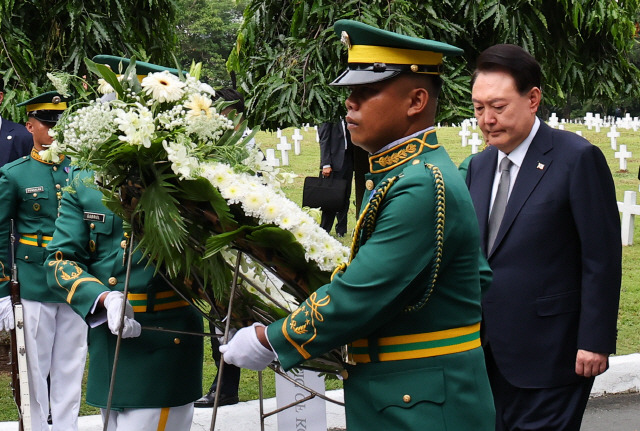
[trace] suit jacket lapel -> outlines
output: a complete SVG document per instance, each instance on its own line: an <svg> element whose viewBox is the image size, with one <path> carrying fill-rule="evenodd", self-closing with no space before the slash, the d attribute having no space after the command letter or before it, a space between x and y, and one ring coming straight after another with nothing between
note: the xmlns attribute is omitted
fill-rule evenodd
<svg viewBox="0 0 640 431"><path fill-rule="evenodd" d="M518 173L517 178L508 201L503 219L494 244L493 249L489 251L488 257L490 257L499 245L506 235L518 214L529 197L549 168L552 162L552 158L549 152L552 148L551 128L541 121L539 129L532 141Z"/></svg>

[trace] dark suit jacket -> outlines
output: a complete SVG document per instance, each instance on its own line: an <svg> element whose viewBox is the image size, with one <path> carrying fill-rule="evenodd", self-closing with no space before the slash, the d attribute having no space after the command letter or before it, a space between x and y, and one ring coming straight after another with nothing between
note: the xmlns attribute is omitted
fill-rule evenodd
<svg viewBox="0 0 640 431"><path fill-rule="evenodd" d="M615 350L617 316L621 275L621 249L620 224L613 180L605 158L599 149L574 133L556 130L542 123L527 152L513 188L493 249L488 251L488 260L493 272L493 282L483 299L483 318L486 340L504 377L516 387L533 388L553 387L577 382L581 378L574 373L577 349L612 354ZM466 181L477 213L483 249L486 245L489 207L498 151L491 146L470 160Z"/></svg>
<svg viewBox="0 0 640 431"><path fill-rule="evenodd" d="M333 171L339 172L342 171L345 158L345 153L352 150L352 145L348 131L346 131L347 135L347 139L348 147L345 151L345 130L340 122L335 123L322 123L318 129L318 133L320 146L321 160L320 168L326 165L331 165ZM352 163L348 166L349 172L353 170Z"/></svg>
<svg viewBox="0 0 640 431"><path fill-rule="evenodd" d="M7 163L17 159L23 156L29 155L33 146L33 139L31 133L28 132L25 127L19 124L15 123L3 118L0 129L0 167Z"/></svg>

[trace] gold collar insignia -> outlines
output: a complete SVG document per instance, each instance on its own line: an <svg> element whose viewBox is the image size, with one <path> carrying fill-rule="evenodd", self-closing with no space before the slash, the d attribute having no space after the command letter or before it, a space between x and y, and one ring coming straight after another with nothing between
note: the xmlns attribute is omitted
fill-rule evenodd
<svg viewBox="0 0 640 431"><path fill-rule="evenodd" d="M414 158L423 152L424 147L435 149L441 146L437 144L431 145L426 142L428 136L435 132L435 129L423 133L422 138L414 137L383 152L369 157L370 171L372 174L384 172L388 171Z"/></svg>

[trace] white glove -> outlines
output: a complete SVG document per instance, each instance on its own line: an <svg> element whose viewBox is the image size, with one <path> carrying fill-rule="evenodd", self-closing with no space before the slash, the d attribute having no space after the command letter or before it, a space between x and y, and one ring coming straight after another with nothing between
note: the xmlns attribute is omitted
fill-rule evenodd
<svg viewBox="0 0 640 431"><path fill-rule="evenodd" d="M117 335L120 328L122 308L124 305L125 311L122 333L122 338L127 338L138 337L141 333L141 326L138 322L134 320L134 311L129 301L124 299L124 294L119 291L111 291L105 298L103 304L107 311L107 318L108 326L113 335Z"/></svg>
<svg viewBox="0 0 640 431"><path fill-rule="evenodd" d="M235 365L241 368L250 369L256 371L260 371L264 369L276 358L276 354L262 345L258 339L255 326L265 326L256 322L250 327L241 328L228 343L219 347L219 351L224 355L223 360L227 363Z"/></svg>
<svg viewBox="0 0 640 431"><path fill-rule="evenodd" d="M14 329L14 314L12 306L10 296L5 296L7 297L0 298L0 331L8 331Z"/></svg>

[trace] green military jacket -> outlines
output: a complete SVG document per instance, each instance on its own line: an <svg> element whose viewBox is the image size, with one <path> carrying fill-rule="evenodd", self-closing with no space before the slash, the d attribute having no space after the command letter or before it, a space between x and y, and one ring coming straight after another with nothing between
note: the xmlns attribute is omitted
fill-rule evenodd
<svg viewBox="0 0 640 431"><path fill-rule="evenodd" d="M364 205L357 253L345 271L334 276L331 283L320 288L289 316L267 327L268 338L284 368L289 369L309 358L345 344L349 345L350 359L357 364L348 366L348 377L344 382L347 423L349 431L378 429L479 430L494 430L494 408L479 338L481 315L481 288L490 282L490 269L480 252L478 228L473 206L466 185L445 150L438 145L434 129L370 157L370 173L366 178L366 184L372 195Z"/></svg>
<svg viewBox="0 0 640 431"><path fill-rule="evenodd" d="M81 171L72 170L69 177L70 191L64 193L54 236L47 249L50 254L46 264L48 287L91 324L97 315L91 313L96 300L101 293L113 290L124 290L128 241L122 226L122 219L102 205L102 193L92 186L93 176ZM143 329L140 337L122 339L112 405L114 409L180 406L192 402L202 395L202 380L203 340L198 336L160 332ZM154 269L138 251L133 255L128 298L134 309L135 319L144 327L160 327L181 331L202 332L203 322L193 307L183 300L158 276L154 276ZM106 408L117 336L111 333L106 322L89 329L89 371L86 400L90 405Z"/></svg>
<svg viewBox="0 0 640 431"><path fill-rule="evenodd" d="M0 298L9 295L10 265L10 220L14 219L16 248L16 265L21 286L21 298L43 302L62 302L60 298L49 290L46 283L46 274L43 264L47 255L45 248L52 237L62 194L62 188L66 186L69 160L62 155L57 163L43 161L34 147L30 156L25 156L3 166L0 170L0 241Z"/></svg>

